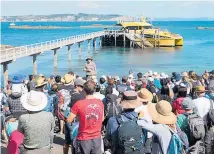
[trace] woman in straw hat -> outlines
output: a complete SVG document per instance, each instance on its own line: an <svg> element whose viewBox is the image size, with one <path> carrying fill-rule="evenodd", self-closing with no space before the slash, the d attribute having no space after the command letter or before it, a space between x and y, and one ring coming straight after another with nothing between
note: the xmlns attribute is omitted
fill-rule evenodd
<svg viewBox="0 0 214 154"><path fill-rule="evenodd" d="M46 107L47 103L47 97L44 93L33 90L23 95L22 94L21 100L23 107L29 112L26 114L24 114L20 116L18 126L18 131L22 133L24 135L24 139L22 147L20 148L21 154L36 154L40 153L45 154L50 154L50 147L53 140L53 131L55 123L54 120L52 113L43 111L42 110Z"/></svg>
<svg viewBox="0 0 214 154"><path fill-rule="evenodd" d="M172 135L171 130L174 134L175 129L176 129L175 125L176 121L176 117L174 113L172 112L172 108L169 102L163 100L155 104L151 103L149 103L146 111L146 107L141 111L143 115L151 116L152 121L156 124L148 123L147 120L143 117L138 120L138 124L142 126L142 127L150 132L154 135L154 139L152 145L152 154L168 154L168 149ZM148 113L147 111L148 109Z"/></svg>

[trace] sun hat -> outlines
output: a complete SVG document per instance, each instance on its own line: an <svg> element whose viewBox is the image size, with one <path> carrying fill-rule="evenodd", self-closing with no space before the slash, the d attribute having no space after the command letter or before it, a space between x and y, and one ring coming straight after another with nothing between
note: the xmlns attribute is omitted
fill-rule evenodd
<svg viewBox="0 0 214 154"><path fill-rule="evenodd" d="M120 81L120 77L118 76L116 76L114 77L115 81Z"/></svg>
<svg viewBox="0 0 214 154"><path fill-rule="evenodd" d="M22 93L22 89L20 84L13 84L11 88L11 93L14 94L21 94Z"/></svg>
<svg viewBox="0 0 214 154"><path fill-rule="evenodd" d="M69 74L65 74L64 78L62 79L64 79L64 83L67 84L72 82L73 78L73 76Z"/></svg>
<svg viewBox="0 0 214 154"><path fill-rule="evenodd" d="M43 77L39 77L36 81L36 85L35 86L36 88L47 84L47 83L44 79Z"/></svg>
<svg viewBox="0 0 214 154"><path fill-rule="evenodd" d="M134 75L133 74L129 74L128 78L130 79L134 79Z"/></svg>
<svg viewBox="0 0 214 154"><path fill-rule="evenodd" d="M152 102L153 98L153 97L152 93L145 88L143 88L138 92L138 96L142 102Z"/></svg>
<svg viewBox="0 0 214 154"><path fill-rule="evenodd" d="M91 57L87 57L86 61L91 60L93 60Z"/></svg>
<svg viewBox="0 0 214 154"><path fill-rule="evenodd" d="M105 79L105 81L107 81L107 77L104 75L103 75L100 77Z"/></svg>
<svg viewBox="0 0 214 154"><path fill-rule="evenodd" d="M44 75L43 74L39 74L39 77L44 77Z"/></svg>
<svg viewBox="0 0 214 154"><path fill-rule="evenodd" d="M84 86L85 80L79 78L75 80L74 83L75 86Z"/></svg>
<svg viewBox="0 0 214 154"><path fill-rule="evenodd" d="M193 100L191 98L187 97L185 98L184 98L181 104L183 109L186 110L193 110L194 106Z"/></svg>
<svg viewBox="0 0 214 154"><path fill-rule="evenodd" d="M153 103L149 103L147 107L148 109L148 111L153 121L160 124L175 124L176 122L176 117L174 113L172 111L172 107L171 105L168 101L163 100L159 101L159 102L155 104Z"/></svg>
<svg viewBox="0 0 214 154"><path fill-rule="evenodd" d="M189 77L188 73L186 72L182 72L181 75L183 77Z"/></svg>
<svg viewBox="0 0 214 154"><path fill-rule="evenodd" d="M13 83L18 84L23 82L21 81L23 81L21 76L17 75L13 77L12 82Z"/></svg>
<svg viewBox="0 0 214 154"><path fill-rule="evenodd" d="M160 77L161 79L166 78L166 75L163 71L161 74L160 72Z"/></svg>
<svg viewBox="0 0 214 154"><path fill-rule="evenodd" d="M153 73L150 69L148 72L148 76L151 77Z"/></svg>
<svg viewBox="0 0 214 154"><path fill-rule="evenodd" d="M196 92L201 93L208 91L207 90L206 91L204 86L196 86Z"/></svg>
<svg viewBox="0 0 214 154"><path fill-rule="evenodd" d="M134 91L125 91L124 94L123 101L121 102L121 106L126 109L131 109L131 108L133 109L142 105L142 103L141 103L139 98L138 97L136 92Z"/></svg>
<svg viewBox="0 0 214 154"><path fill-rule="evenodd" d="M47 97L44 93L32 90L31 91L27 93L22 95L20 100L21 100L22 105L26 110L31 111L40 111L44 109L46 107L47 103L48 99L47 101Z"/></svg>
<svg viewBox="0 0 214 154"><path fill-rule="evenodd" d="M148 77L148 81L153 82L154 80L154 78L150 77Z"/></svg>

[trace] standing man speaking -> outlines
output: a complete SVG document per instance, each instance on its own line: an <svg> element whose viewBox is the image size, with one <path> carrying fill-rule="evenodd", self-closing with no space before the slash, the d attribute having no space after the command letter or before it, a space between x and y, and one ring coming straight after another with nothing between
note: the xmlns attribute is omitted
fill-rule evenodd
<svg viewBox="0 0 214 154"><path fill-rule="evenodd" d="M86 72L86 78L89 79L93 77L94 75L96 78L96 64L94 63L92 58L90 57L89 56L86 60L87 64L86 62L85 66L83 70Z"/></svg>

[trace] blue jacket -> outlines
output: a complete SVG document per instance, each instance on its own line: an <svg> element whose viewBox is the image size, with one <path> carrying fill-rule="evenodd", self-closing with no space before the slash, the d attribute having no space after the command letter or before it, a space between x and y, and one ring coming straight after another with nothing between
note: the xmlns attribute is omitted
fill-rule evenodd
<svg viewBox="0 0 214 154"><path fill-rule="evenodd" d="M111 117L108 121L106 129L106 138L112 142L112 154L114 154L118 146L117 135L118 131L117 131L119 126L118 122L116 118L117 117ZM138 114L136 112L132 111L130 112L122 112L121 115L124 121L129 121L127 120L133 119L138 117ZM118 153L117 151L116 153Z"/></svg>

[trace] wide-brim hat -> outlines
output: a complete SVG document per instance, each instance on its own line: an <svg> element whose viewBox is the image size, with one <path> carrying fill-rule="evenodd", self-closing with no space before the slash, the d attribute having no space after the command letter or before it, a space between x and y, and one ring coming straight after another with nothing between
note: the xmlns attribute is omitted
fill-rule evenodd
<svg viewBox="0 0 214 154"><path fill-rule="evenodd" d="M93 60L91 57L87 57L86 61L91 60Z"/></svg>
<svg viewBox="0 0 214 154"><path fill-rule="evenodd" d="M172 107L170 103L164 100L161 100L161 101L155 104L153 103L149 103L147 107L148 109L148 111L153 121L160 124L175 124L177 119L176 118L175 114L172 111Z"/></svg>
<svg viewBox="0 0 214 154"><path fill-rule="evenodd" d="M69 74L65 74L64 79L64 83L66 84L71 83L74 79L74 77L73 76Z"/></svg>
<svg viewBox="0 0 214 154"><path fill-rule="evenodd" d="M204 86L196 86L196 90L195 91L199 93L202 93L207 91Z"/></svg>
<svg viewBox="0 0 214 154"><path fill-rule="evenodd" d="M134 109L142 105L141 101L137 95L138 94L134 91L127 91L123 93L125 94L124 95L123 99L125 99L121 102L121 106L125 109Z"/></svg>
<svg viewBox="0 0 214 154"><path fill-rule="evenodd" d="M21 75L17 75L13 77L12 82L13 83L18 84L23 82L23 79Z"/></svg>
<svg viewBox="0 0 214 154"><path fill-rule="evenodd" d="M39 77L36 81L36 83L35 88L40 87L47 84L47 80L46 82L45 79L43 77Z"/></svg>
<svg viewBox="0 0 214 154"><path fill-rule="evenodd" d="M32 90L31 91L27 93L22 95L20 100L21 100L22 105L26 110L31 111L40 111L44 109L46 107L47 103L48 99L47 101L47 97L44 93Z"/></svg>
<svg viewBox="0 0 214 154"><path fill-rule="evenodd" d="M139 99L143 102L152 102L153 98L153 94L145 88L142 88L138 93L138 95Z"/></svg>

